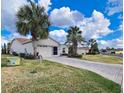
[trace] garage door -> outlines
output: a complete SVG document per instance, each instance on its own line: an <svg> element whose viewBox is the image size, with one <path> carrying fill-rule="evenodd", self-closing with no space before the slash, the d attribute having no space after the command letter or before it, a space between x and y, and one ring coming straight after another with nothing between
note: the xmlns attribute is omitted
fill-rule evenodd
<svg viewBox="0 0 124 93"><path fill-rule="evenodd" d="M42 54L42 57L51 57L52 53L52 47L38 47L37 49L37 53L38 51L41 56Z"/></svg>

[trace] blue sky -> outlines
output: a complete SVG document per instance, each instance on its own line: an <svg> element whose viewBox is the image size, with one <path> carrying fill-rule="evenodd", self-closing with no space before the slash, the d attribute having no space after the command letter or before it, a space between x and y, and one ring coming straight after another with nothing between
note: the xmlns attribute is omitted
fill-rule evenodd
<svg viewBox="0 0 124 93"><path fill-rule="evenodd" d="M46 11L50 17L51 25L49 28L50 32L50 36L55 39L62 43L66 41L67 29L68 31L69 26L74 26L76 25L83 31L82 36L88 40L89 39L93 38L97 39L98 42L100 47L102 48L109 47L122 47L122 33L123 35L122 26L122 14L123 16L122 9L122 0L35 0L35 3L37 3L46 8ZM27 4L26 0L2 0L1 9L2 20L1 25L2 23L1 31L2 39L5 43L9 41L14 38L19 37L23 37L16 32L15 21L16 23L16 18L15 14L17 13L17 9L25 4ZM32 36L28 35L27 37L29 38ZM11 7L6 7L9 5Z"/></svg>

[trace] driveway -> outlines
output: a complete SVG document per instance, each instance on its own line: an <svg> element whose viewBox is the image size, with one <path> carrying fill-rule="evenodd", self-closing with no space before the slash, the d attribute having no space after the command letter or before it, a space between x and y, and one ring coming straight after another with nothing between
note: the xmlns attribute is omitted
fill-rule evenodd
<svg viewBox="0 0 124 93"><path fill-rule="evenodd" d="M75 67L89 70L94 72L104 77L117 83L121 85L122 85L123 70L123 65L119 64L108 64L104 63L94 62L83 60L78 59L74 58L60 57L51 57L47 58L44 58L44 59L52 61L63 64Z"/></svg>

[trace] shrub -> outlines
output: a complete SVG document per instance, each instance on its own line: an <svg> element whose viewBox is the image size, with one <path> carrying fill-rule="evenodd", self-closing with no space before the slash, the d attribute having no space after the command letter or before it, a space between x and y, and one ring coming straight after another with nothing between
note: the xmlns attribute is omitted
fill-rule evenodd
<svg viewBox="0 0 124 93"><path fill-rule="evenodd" d="M26 54L25 53L21 53L19 54L21 58L22 56L24 58Z"/></svg>
<svg viewBox="0 0 124 93"><path fill-rule="evenodd" d="M15 52L12 52L12 55L17 56L19 55Z"/></svg>
<svg viewBox="0 0 124 93"><path fill-rule="evenodd" d="M34 55L30 54L26 54L24 58L29 59L34 59L35 58Z"/></svg>
<svg viewBox="0 0 124 93"><path fill-rule="evenodd" d="M68 56L68 54L61 54L61 56Z"/></svg>
<svg viewBox="0 0 124 93"><path fill-rule="evenodd" d="M77 55L79 54L70 56L67 57L78 58L82 58L82 55Z"/></svg>

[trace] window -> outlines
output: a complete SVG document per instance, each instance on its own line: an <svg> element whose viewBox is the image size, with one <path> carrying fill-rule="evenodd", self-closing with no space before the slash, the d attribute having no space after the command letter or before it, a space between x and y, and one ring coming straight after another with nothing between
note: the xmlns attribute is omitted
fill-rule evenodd
<svg viewBox="0 0 124 93"><path fill-rule="evenodd" d="M65 53L65 49L64 47L62 51L63 53L64 55Z"/></svg>
<svg viewBox="0 0 124 93"><path fill-rule="evenodd" d="M58 53L58 48L57 47L53 47L53 55L57 55Z"/></svg>

